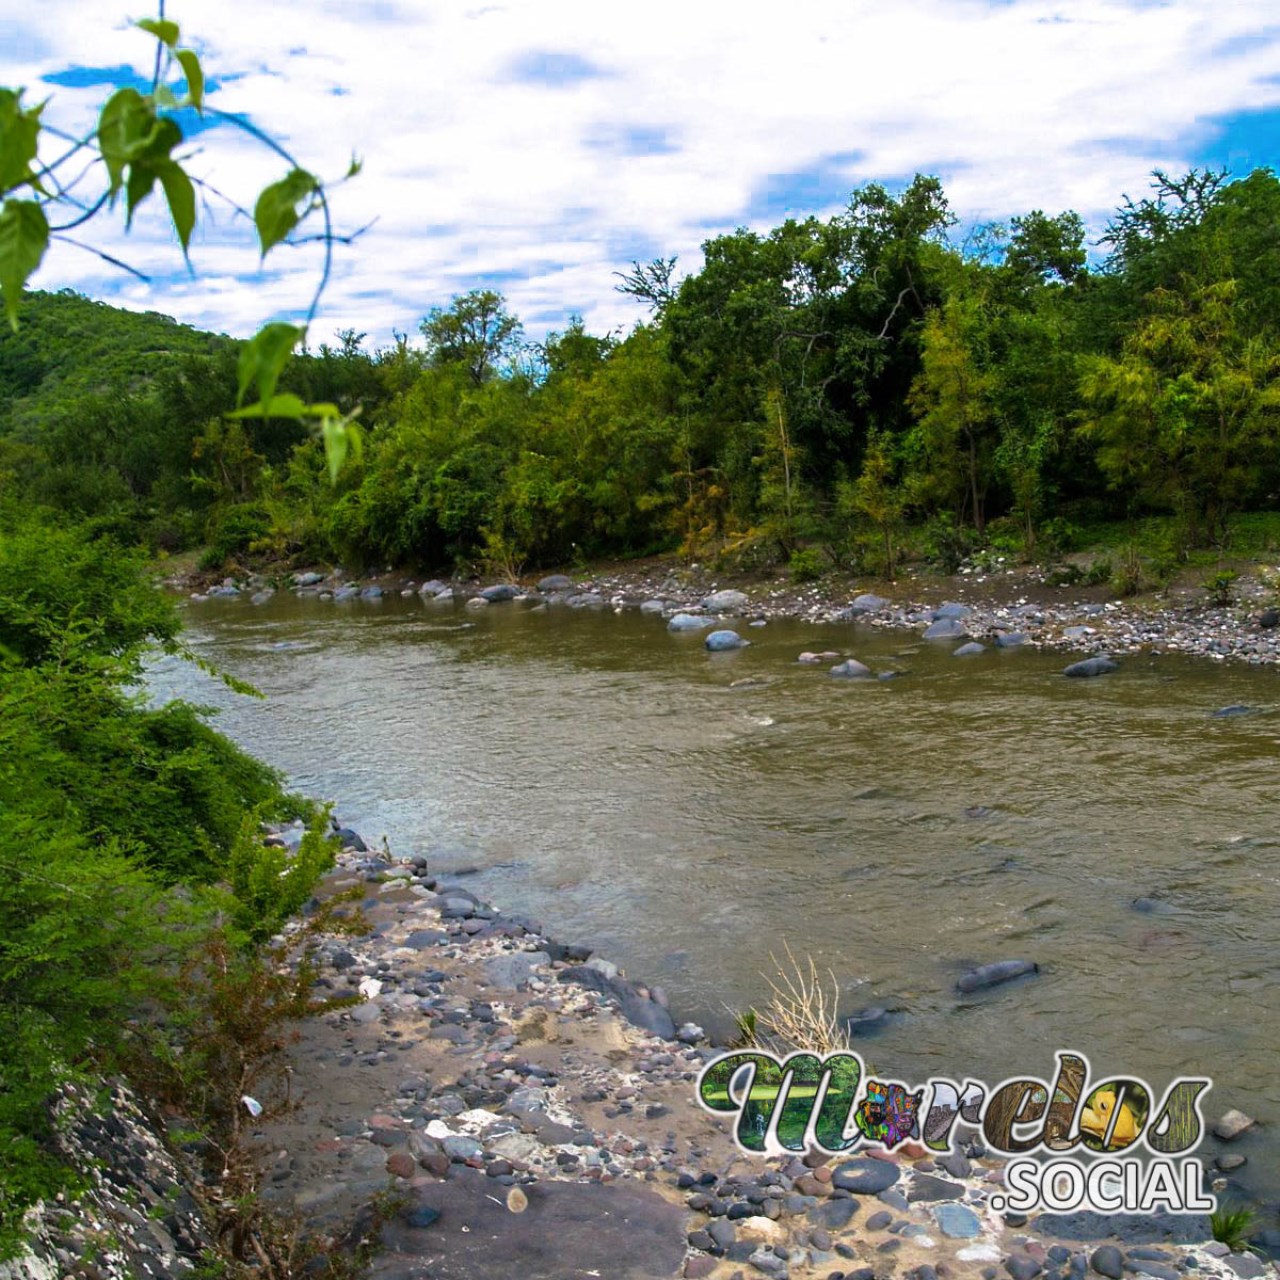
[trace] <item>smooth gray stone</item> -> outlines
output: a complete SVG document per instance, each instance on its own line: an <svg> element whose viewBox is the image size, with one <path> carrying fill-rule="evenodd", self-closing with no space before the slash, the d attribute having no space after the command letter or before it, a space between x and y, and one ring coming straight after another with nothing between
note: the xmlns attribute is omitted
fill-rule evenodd
<svg viewBox="0 0 1280 1280"><path fill-rule="evenodd" d="M711 594L702 601L702 607L713 612L736 612L746 608L749 603L748 597L743 592L735 590L723 590Z"/></svg>
<svg viewBox="0 0 1280 1280"><path fill-rule="evenodd" d="M737 649L745 646L749 643L732 630L724 629L714 631L707 635L704 642L706 648L713 652Z"/></svg>
<svg viewBox="0 0 1280 1280"><path fill-rule="evenodd" d="M830 675L845 679L865 679L873 677L870 669L860 662L852 658L830 668Z"/></svg>
<svg viewBox="0 0 1280 1280"><path fill-rule="evenodd" d="M985 646L977 642L969 642L958 647L952 654L953 657L964 657L973 656L985 652Z"/></svg>
<svg viewBox="0 0 1280 1280"><path fill-rule="evenodd" d="M1086 678L1100 676L1118 669L1118 664L1108 657L1102 655L1082 660L1070 665L1062 672L1065 676L1073 678Z"/></svg>
<svg viewBox="0 0 1280 1280"><path fill-rule="evenodd" d="M963 621L957 618L949 617L944 617L932 622L923 633L923 638L927 640L942 639L955 639L967 635L967 629Z"/></svg>
<svg viewBox="0 0 1280 1280"><path fill-rule="evenodd" d="M667 630L675 632L700 630L713 626L713 620L706 617L684 613L678 613L669 620Z"/></svg>
<svg viewBox="0 0 1280 1280"><path fill-rule="evenodd" d="M1011 959L983 965L964 974L957 982L957 990L966 994L998 985L1024 975L1038 973L1038 965L1034 962L1024 959Z"/></svg>

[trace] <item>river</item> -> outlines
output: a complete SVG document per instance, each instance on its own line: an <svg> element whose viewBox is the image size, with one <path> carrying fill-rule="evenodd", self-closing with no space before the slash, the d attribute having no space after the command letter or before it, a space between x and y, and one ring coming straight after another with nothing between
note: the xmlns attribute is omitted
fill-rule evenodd
<svg viewBox="0 0 1280 1280"><path fill-rule="evenodd" d="M1064 656L1014 649L964 658L905 633L783 622L747 631L751 648L709 656L698 635L673 635L653 616L502 605L476 610L398 599L340 604L280 595L262 606L214 600L185 608L189 642L200 655L264 691L265 702L237 696L187 663L161 659L148 676L154 692L219 707L218 725L310 794L337 800L341 820L399 854L426 853L437 872L469 871L463 883L487 901L540 918L552 937L590 944L639 979L664 986L676 1014L724 1032L730 1011L761 1003L785 947L835 973L842 1012L879 1004L892 1013L860 1049L878 1071L905 1080L1051 1076L1056 1049L1083 1051L1098 1078L1139 1076L1160 1094L1176 1075L1213 1077L1204 1112L1211 1121L1232 1105L1260 1118L1280 1116L1279 857L1276 672L1169 657L1132 659L1101 680L1064 680ZM973 964L1014 956L1038 962L1038 977L971 996L956 995L955 979ZM1279 1146L1263 1129L1236 1145L1251 1157L1242 1182L1255 1195L1280 1196ZM800 650L839 649L904 679L845 682L795 662ZM1259 708L1249 717L1213 718L1212 710L1235 702Z"/></svg>

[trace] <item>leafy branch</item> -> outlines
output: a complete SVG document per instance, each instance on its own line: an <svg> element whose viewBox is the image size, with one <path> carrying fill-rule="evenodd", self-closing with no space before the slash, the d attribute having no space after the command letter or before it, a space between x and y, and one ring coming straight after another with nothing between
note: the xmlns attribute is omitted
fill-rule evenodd
<svg viewBox="0 0 1280 1280"><path fill-rule="evenodd" d="M312 425L322 437L331 476L335 480L350 453L359 456L362 442L354 413L344 415L332 404L307 404L295 396L276 396L278 380L291 354L304 341L332 275L334 244L351 244L368 226L348 235L335 234L326 183L306 168L283 146L250 120L206 106L206 75L197 52L181 45L181 27L165 15L164 0L160 0L157 16L134 24L157 42L150 93L128 86L116 90L102 106L93 133L78 138L41 120L46 103L25 107L22 89L0 88L0 296L11 327L17 330L19 299L54 240L92 253L111 265L146 281L147 275L105 251L67 234L114 208L123 195L126 229L130 229L137 208L159 188L187 264L198 213L197 189L217 195L254 223L262 262L276 246L319 242L324 246L321 271L302 324L269 321L240 350L236 417L289 418ZM187 170L190 156L180 151L186 139L176 113L184 109L229 124L263 144L287 166L286 174L260 191L251 213ZM81 199L76 189L102 165L107 184L93 199ZM53 160L40 160L42 134L69 144ZM61 179L66 165L89 152L90 158L68 183ZM313 216L322 224L318 234L297 237L294 232ZM342 182L358 175L361 162L353 158ZM257 391L256 403L244 404L249 391ZM50 213L63 213L63 221L50 221Z"/></svg>

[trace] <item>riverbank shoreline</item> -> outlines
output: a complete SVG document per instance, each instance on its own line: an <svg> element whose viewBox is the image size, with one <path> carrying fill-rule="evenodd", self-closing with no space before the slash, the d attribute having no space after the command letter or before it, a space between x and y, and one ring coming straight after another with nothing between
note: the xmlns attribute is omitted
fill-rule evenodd
<svg viewBox="0 0 1280 1280"><path fill-rule="evenodd" d="M313 569L270 578L253 574L220 577L181 573L165 578L164 585L198 603L211 598L241 598L262 604L280 589L321 600L376 602L388 596L480 607L508 602L534 608L642 609L669 618L678 613L722 616L749 624L785 619L814 624L860 624L922 635L943 605L957 605L961 626L949 637L958 643L1001 644L1010 637L1033 648L1114 657L1175 654L1257 666L1280 665L1280 611L1272 607L1276 593L1263 573L1243 574L1232 585L1234 603L1214 606L1198 588L1171 589L1160 596L1123 601L1104 588L1056 587L1047 583L1043 571L1025 567L964 575L905 574L893 582L832 577L812 584L793 584L785 576L743 578L663 559L599 567L577 573L513 581L415 579L391 572L357 577L339 569ZM706 606L716 595L736 600L733 605Z"/></svg>
<svg viewBox="0 0 1280 1280"><path fill-rule="evenodd" d="M748 1156L733 1144L726 1122L697 1105L696 1076L716 1050L690 1024L676 1028L661 991L628 981L609 961L547 937L537 921L485 904L462 887L435 879L425 861L370 853L348 843L318 897L358 891L369 933L330 935L318 950L321 995L358 995L359 1003L302 1024L289 1071L297 1108L253 1132L269 1174L264 1198L321 1233L344 1221L370 1222L366 1205L392 1181L397 1208L377 1230L372 1276L379 1280L606 1275L623 1280L670 1276L724 1280L761 1274L777 1280L967 1277L1168 1276L1194 1274L1226 1280L1275 1274L1271 1264L1210 1241L1207 1220L1182 1215L1033 1217L997 1212L991 1197L1003 1189L1003 1160L993 1158L970 1128L942 1155L910 1142L889 1153L875 1147L841 1155Z"/></svg>

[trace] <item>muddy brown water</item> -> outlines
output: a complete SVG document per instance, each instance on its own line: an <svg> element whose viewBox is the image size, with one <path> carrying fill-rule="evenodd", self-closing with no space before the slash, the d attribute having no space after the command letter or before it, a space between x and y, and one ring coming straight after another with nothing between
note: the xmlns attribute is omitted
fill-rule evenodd
<svg viewBox="0 0 1280 1280"><path fill-rule="evenodd" d="M1097 1079L1137 1075L1160 1093L1179 1074L1214 1078L1204 1109L1211 1120L1232 1105L1273 1124L1234 1146L1249 1157L1243 1187L1273 1202L1280 1194L1280 945L1280 683L1275 672L1181 658L1127 658L1121 671L1097 680L1064 680L1064 655L1000 650L965 659L908 633L785 622L741 630L751 647L710 656L698 635L669 634L662 620L630 613L440 606L399 599L341 604L279 596L262 606L219 600L187 607L188 636L197 653L265 692L265 702L236 696L188 664L162 659L148 677L154 693L220 707L219 726L311 794L338 799L341 820L400 854L422 853L484 899L538 917L553 937L590 943L637 978L664 986L675 1013L724 1032L732 1010L760 1003L785 948L835 973L842 1012L882 1005L890 1015L859 1047L876 1070L909 1081L1051 1075L1058 1048L1084 1052ZM1039 976L968 997L956 994L956 979L968 966L1011 956L1037 961ZM906 675L887 682L844 682L795 661L800 651L829 648ZM1213 718L1212 711L1233 703L1256 708L1250 716ZM1198 1152L1208 1160L1221 1149L1210 1137Z"/></svg>

